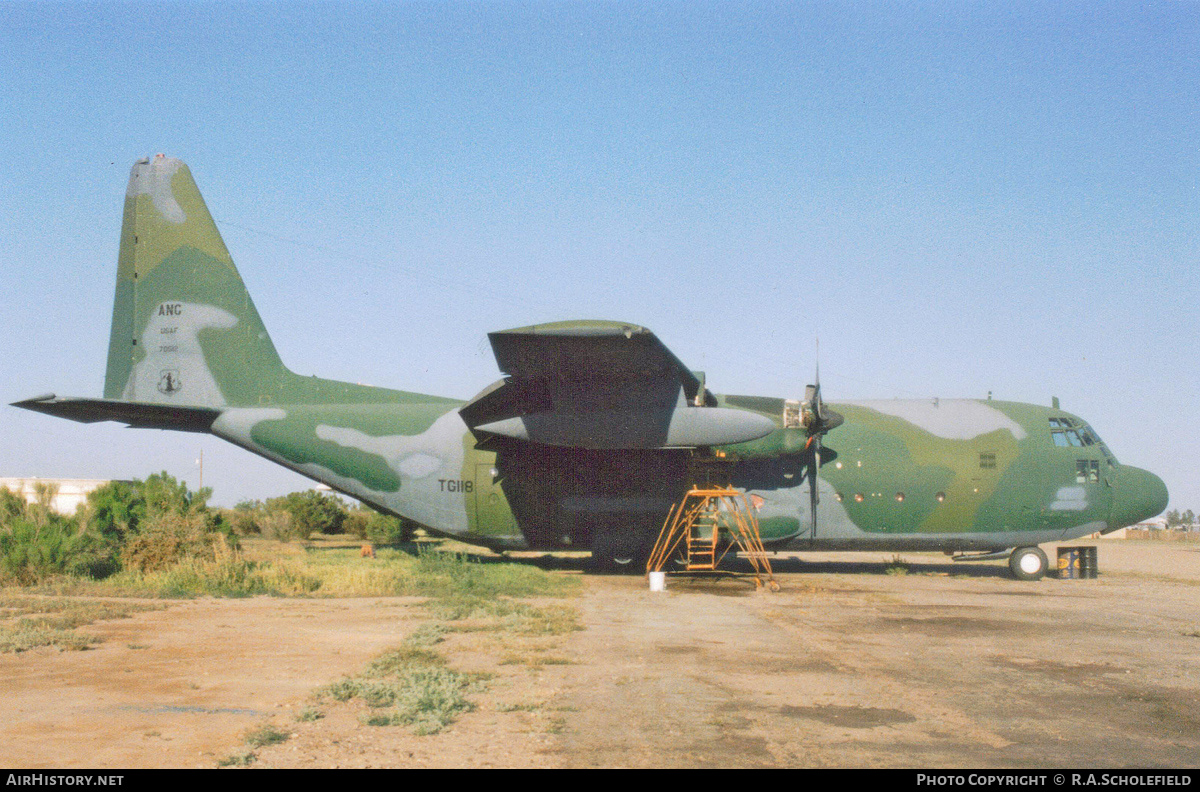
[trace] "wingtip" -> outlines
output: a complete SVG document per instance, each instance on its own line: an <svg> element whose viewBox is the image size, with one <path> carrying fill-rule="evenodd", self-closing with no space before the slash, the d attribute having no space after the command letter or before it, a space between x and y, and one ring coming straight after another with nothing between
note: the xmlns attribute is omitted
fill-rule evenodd
<svg viewBox="0 0 1200 792"><path fill-rule="evenodd" d="M46 393L30 398L11 403L10 406L23 407L30 405L54 400L56 398L56 394L52 393Z"/></svg>

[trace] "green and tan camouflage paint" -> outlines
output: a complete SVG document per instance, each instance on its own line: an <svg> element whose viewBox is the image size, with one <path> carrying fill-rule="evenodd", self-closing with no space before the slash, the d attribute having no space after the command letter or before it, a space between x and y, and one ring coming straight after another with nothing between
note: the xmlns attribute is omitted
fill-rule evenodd
<svg viewBox="0 0 1200 792"><path fill-rule="evenodd" d="M773 420L779 428L759 440L721 448L662 451L661 464L648 464L646 455L627 457L639 470L621 470L607 457L512 443L484 451L459 414L463 401L295 375L281 362L186 165L160 155L133 166L125 202L105 391L106 400L218 410L211 433L382 509L444 534L496 547L585 547L598 519L646 528L660 525L668 507L689 485L697 458L721 466L731 483L747 493L759 514L764 541L776 547L994 549L1031 545L1106 530L1141 519L1167 495L1159 480L1142 470L1118 467L1098 446L1059 448L1051 442L1048 419L1071 416L1056 409L990 400L898 400L830 403L846 420L824 437L816 526L812 519L806 430L783 427L783 399L718 395L716 405L756 413ZM1078 461L1099 461L1099 481L1075 481ZM516 518L510 498L535 493L546 508L522 508ZM568 482L570 488L546 489L546 482ZM711 409L680 402L674 409Z"/></svg>
<svg viewBox="0 0 1200 792"><path fill-rule="evenodd" d="M1099 445L1059 448L1051 442L1049 418L1076 418L1060 410L1015 402L929 399L831 403L829 407L845 417L845 422L825 437L818 492L817 529L813 531L808 480L795 484L805 470L800 459L774 482L747 480L748 490L759 502L765 539L782 539L790 529L795 545L818 548L882 548L999 549L1075 537L1118 527L1111 515L1118 465L1106 458ZM803 441L803 431L779 429L778 434L794 433L790 440L771 435L745 447L721 449L752 469L754 456L771 447L796 445ZM782 402L748 397L726 397L725 403L752 405L762 411L783 411ZM1102 474L1097 482L1076 481L1078 461L1097 461Z"/></svg>

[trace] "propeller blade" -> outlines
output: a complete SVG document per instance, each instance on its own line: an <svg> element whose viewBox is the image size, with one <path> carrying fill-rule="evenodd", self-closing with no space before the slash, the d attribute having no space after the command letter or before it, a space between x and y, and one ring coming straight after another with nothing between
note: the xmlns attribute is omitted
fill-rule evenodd
<svg viewBox="0 0 1200 792"><path fill-rule="evenodd" d="M811 529L810 539L815 539L817 535L817 508L819 501L819 493L818 489L821 447L820 435L816 434L814 438L814 456L810 478L810 489Z"/></svg>

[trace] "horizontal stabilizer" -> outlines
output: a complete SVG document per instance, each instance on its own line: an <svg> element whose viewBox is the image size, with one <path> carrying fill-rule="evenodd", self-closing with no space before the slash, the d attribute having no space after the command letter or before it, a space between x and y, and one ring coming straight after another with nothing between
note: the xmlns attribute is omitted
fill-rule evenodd
<svg viewBox="0 0 1200 792"><path fill-rule="evenodd" d="M208 432L213 422L220 414L220 410L203 408L141 403L116 400L87 398L61 398L49 394L13 403L12 406L85 423L105 421L118 421L134 428L146 428L201 432Z"/></svg>

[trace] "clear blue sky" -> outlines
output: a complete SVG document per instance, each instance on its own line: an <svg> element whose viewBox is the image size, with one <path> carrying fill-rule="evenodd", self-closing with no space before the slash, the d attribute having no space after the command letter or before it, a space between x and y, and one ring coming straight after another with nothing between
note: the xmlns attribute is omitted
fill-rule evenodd
<svg viewBox="0 0 1200 792"><path fill-rule="evenodd" d="M0 317L0 398L5 403L45 392L96 397L102 388L123 192L132 162L160 151L187 160L285 362L298 372L467 398L499 376L484 337L491 330L568 318L611 318L646 324L719 392L795 396L811 378L818 335L825 398L984 396L1049 404L1051 396L1092 423L1120 460L1159 472L1171 490L1171 507L1200 510L1197 307L1200 302L1200 5L1193 3L593 3L183 4L16 2L0 13ZM74 424L0 407L0 476L139 477L163 468L195 485L199 450L219 504L306 487L308 481L210 437Z"/></svg>

